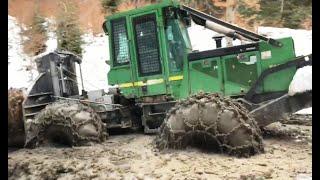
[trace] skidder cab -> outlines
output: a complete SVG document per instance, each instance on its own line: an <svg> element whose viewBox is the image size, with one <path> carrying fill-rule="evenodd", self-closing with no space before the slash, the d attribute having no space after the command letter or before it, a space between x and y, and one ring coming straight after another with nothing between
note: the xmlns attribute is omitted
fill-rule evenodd
<svg viewBox="0 0 320 180"><path fill-rule="evenodd" d="M214 17L173 1L165 1L161 3L109 16L103 26L109 37L110 64L111 68L108 74L108 82L112 85L117 85L120 93L129 99L134 99L146 106L145 102L152 103L166 102L186 98L199 92L217 93L227 96L242 98L242 102L252 109L253 104L257 104L281 97L287 93L289 85L297 69L303 66L312 64L312 55L306 56L310 61L305 61L305 57L295 57L293 38L272 39L257 34L220 20ZM192 50L189 36L193 36L195 34L188 34L187 28L191 26L191 22L221 34L214 37L216 44L216 48L208 51L197 52ZM230 38L232 40L240 40L243 44L231 46L221 47L221 39ZM157 109L158 105L154 105L153 108Z"/></svg>

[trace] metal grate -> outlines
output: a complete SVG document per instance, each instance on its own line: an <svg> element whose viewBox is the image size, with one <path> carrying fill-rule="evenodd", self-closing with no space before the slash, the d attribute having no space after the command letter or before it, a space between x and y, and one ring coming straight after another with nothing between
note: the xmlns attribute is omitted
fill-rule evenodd
<svg viewBox="0 0 320 180"><path fill-rule="evenodd" d="M126 64L129 62L129 51L127 34L126 25L126 21L124 18L120 18L122 19L115 20L111 22L112 24L112 33L113 37L114 53L115 65L119 65Z"/></svg>
<svg viewBox="0 0 320 180"><path fill-rule="evenodd" d="M156 19L155 14L151 14L149 15L143 16L135 18L134 21L135 34L137 47L138 58L140 75L144 76L148 75L152 75L161 73L161 68L159 54L159 50L157 34L156 23Z"/></svg>

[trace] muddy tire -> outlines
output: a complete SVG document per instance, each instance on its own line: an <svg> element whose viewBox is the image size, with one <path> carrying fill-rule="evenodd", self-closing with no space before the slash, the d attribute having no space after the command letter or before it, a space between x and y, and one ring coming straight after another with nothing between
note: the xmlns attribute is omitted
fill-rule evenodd
<svg viewBox="0 0 320 180"><path fill-rule="evenodd" d="M200 93L177 103L167 114L166 118L160 128L160 133L156 140L156 146L161 150L169 148L178 149L182 149L188 146L195 146L204 148L207 150L225 153L241 157L247 157L264 151L261 132L253 118L248 115L248 111L237 102L228 98L223 98L217 94L210 94Z"/></svg>
<svg viewBox="0 0 320 180"><path fill-rule="evenodd" d="M23 91L24 90L18 89L9 89L8 92L8 147L17 147L19 148L23 147L25 140L25 134L22 109L22 104L25 98Z"/></svg>
<svg viewBox="0 0 320 180"><path fill-rule="evenodd" d="M85 145L91 142L101 142L105 140L108 135L106 132L106 126L101 120L97 113L93 109L86 105L73 101L60 101L49 105L44 109L36 116L34 120L28 121L26 124L26 140L25 147L30 148L46 145L53 145L76 146Z"/></svg>

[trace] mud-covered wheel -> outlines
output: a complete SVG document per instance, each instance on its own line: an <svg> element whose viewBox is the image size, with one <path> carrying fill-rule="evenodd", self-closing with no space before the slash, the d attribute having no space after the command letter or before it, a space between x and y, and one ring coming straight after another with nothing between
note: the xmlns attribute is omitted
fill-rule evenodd
<svg viewBox="0 0 320 180"><path fill-rule="evenodd" d="M248 111L237 102L228 98L224 98L217 94L210 94L200 93L185 100L178 102L167 114L166 118L161 126L159 135L156 139L156 145L160 150L168 148L179 149L185 148L188 146L199 146L208 150L225 153L242 157L247 157L264 151L264 149L260 130L253 118L248 115Z"/></svg>
<svg viewBox="0 0 320 180"><path fill-rule="evenodd" d="M25 140L25 135L23 119L22 106L22 104L25 98L24 95L23 91L20 89L9 88L8 93L8 147L23 147Z"/></svg>
<svg viewBox="0 0 320 180"><path fill-rule="evenodd" d="M55 145L75 146L84 145L90 142L101 142L105 140L108 135L106 132L106 126L101 120L99 116L93 109L86 105L73 101L60 101L49 105L44 109L32 120L27 120L26 131L26 140L25 147L33 148L39 146L57 144Z"/></svg>

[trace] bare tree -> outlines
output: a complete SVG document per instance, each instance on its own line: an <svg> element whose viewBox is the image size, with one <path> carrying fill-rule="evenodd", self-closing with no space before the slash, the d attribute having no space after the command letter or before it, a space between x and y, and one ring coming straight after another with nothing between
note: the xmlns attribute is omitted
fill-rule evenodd
<svg viewBox="0 0 320 180"><path fill-rule="evenodd" d="M233 24L235 23L235 14L237 10L237 6L238 0L227 0L226 3L226 21ZM227 45L228 47L232 46L232 40L233 42L232 38L227 37L226 39L227 41Z"/></svg>
<svg viewBox="0 0 320 180"><path fill-rule="evenodd" d="M281 16L283 14L284 4L284 0L281 0L281 11L280 9Z"/></svg>

